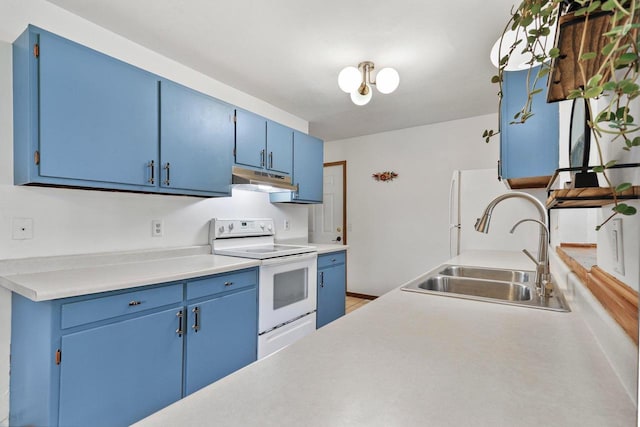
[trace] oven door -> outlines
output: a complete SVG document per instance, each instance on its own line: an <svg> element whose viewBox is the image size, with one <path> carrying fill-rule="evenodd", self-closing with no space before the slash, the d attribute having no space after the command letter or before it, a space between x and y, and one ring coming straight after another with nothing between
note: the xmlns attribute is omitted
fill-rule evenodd
<svg viewBox="0 0 640 427"><path fill-rule="evenodd" d="M317 253L309 253L296 255L263 260L260 268L259 301L259 332L263 333L316 310L317 260Z"/></svg>

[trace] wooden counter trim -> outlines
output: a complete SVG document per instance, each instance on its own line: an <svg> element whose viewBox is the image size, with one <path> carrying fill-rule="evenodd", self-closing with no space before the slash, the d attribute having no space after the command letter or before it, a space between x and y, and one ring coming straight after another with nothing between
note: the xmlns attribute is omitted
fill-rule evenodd
<svg viewBox="0 0 640 427"><path fill-rule="evenodd" d="M575 248L597 248L597 244L593 243L560 243L560 247Z"/></svg>
<svg viewBox="0 0 640 427"><path fill-rule="evenodd" d="M560 257L579 278L602 305L605 309L633 341L638 346L638 306L639 296L638 292L634 290L610 274L606 272L596 265L592 267L588 270L567 254L561 247L557 247L557 252Z"/></svg>
<svg viewBox="0 0 640 427"><path fill-rule="evenodd" d="M588 277L589 271L581 264L565 252L561 247L557 247L556 250L557 253L561 259L580 279L585 285L588 281Z"/></svg>

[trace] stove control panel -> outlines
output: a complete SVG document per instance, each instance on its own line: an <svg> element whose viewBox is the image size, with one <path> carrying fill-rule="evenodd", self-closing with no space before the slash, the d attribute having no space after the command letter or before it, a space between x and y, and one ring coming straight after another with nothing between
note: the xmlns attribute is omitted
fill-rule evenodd
<svg viewBox="0 0 640 427"><path fill-rule="evenodd" d="M214 218L210 220L209 235L209 241L221 238L249 237L266 236L270 236L275 235L275 228L273 219L267 218L237 219L224 219Z"/></svg>

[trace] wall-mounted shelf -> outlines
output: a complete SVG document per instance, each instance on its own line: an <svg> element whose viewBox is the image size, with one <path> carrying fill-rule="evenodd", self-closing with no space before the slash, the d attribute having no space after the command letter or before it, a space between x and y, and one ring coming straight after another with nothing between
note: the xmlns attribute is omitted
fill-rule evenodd
<svg viewBox="0 0 640 427"><path fill-rule="evenodd" d="M592 171L594 167L588 167L586 170L581 167L571 167L569 168L560 168L556 170L548 184L547 189L548 198L546 202L547 209L568 208L595 208L614 203L613 194L613 189L608 187L593 187L562 189L551 189L558 177L560 172L569 172ZM640 186L636 185L621 193L617 194L618 201L640 199ZM640 163L612 165L609 169L629 168L640 167Z"/></svg>
<svg viewBox="0 0 640 427"><path fill-rule="evenodd" d="M608 187L589 187L583 188L552 190L546 202L547 209L560 208L582 208L601 207L613 203L612 189ZM640 186L634 186L617 195L618 200L625 200L640 199Z"/></svg>

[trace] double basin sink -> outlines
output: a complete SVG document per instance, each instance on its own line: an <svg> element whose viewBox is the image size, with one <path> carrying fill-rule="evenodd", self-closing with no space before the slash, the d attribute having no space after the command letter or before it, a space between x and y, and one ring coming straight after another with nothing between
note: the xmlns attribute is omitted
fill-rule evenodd
<svg viewBox="0 0 640 427"><path fill-rule="evenodd" d="M534 280L536 272L526 271L488 268L457 265L443 265L402 287L402 290L407 291L438 295L520 306L557 311L570 311L562 292L555 287L551 297L540 297L537 293Z"/></svg>

